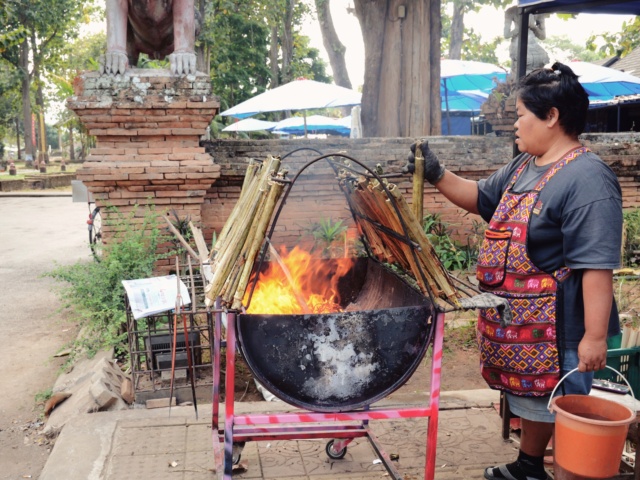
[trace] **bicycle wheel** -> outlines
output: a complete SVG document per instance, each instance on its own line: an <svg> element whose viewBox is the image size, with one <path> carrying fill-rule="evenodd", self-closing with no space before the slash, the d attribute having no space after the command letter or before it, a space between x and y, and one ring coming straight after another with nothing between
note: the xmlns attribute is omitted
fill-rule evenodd
<svg viewBox="0 0 640 480"><path fill-rule="evenodd" d="M100 212L100 207L95 207L89 216L87 223L89 227L89 242L92 253L96 261L100 261L102 256L102 224Z"/></svg>

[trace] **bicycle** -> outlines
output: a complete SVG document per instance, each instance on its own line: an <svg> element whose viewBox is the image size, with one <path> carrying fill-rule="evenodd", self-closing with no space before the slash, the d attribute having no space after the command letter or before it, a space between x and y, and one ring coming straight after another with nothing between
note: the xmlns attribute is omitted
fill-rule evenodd
<svg viewBox="0 0 640 480"><path fill-rule="evenodd" d="M90 247L95 260L99 262L102 257L102 249L103 245L102 238L102 221L100 211L100 207L96 206L92 209L92 205L96 204L89 200L88 202L89 212L89 216L87 220Z"/></svg>
<svg viewBox="0 0 640 480"><path fill-rule="evenodd" d="M89 215L86 223L88 228L89 240L89 245L93 256L96 261L100 261L102 257L103 238L102 231L102 222L100 208L96 205L92 195L81 181L77 180L72 180L72 202L87 202L89 210Z"/></svg>

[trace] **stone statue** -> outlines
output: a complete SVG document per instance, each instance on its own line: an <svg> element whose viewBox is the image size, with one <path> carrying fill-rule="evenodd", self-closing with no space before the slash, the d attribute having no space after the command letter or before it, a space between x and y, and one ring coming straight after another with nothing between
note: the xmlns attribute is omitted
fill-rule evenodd
<svg viewBox="0 0 640 480"><path fill-rule="evenodd" d="M527 53L526 72L528 73L533 69L542 67L549 62L549 56L536 39L544 40L546 38L545 21L546 15L529 15ZM505 12L504 37L511 40L509 51L511 62L511 77L515 79L517 75L518 51L518 39L520 32L520 14L516 5L508 8Z"/></svg>
<svg viewBox="0 0 640 480"><path fill-rule="evenodd" d="M169 57L172 73L180 75L196 73L195 37L196 24L194 0L106 0L107 46L106 54L101 59L101 72L108 74L122 74L131 65L136 65L140 54L145 53L154 59L163 59Z"/></svg>

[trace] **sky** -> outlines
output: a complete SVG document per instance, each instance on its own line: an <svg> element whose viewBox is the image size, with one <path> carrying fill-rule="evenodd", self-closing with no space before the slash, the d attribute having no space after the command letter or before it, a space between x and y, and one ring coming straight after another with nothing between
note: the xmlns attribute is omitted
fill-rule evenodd
<svg viewBox="0 0 640 480"><path fill-rule="evenodd" d="M346 47L346 60L351 81L355 88L363 84L364 73L364 47L359 24L355 16L347 13L347 7L353 7L353 2L349 0L331 0L331 12L336 30L340 39ZM553 15L545 21L547 37L567 35L576 43L583 45L590 35L606 32L617 32L621 30L623 22L631 20L633 16L625 15L579 14L576 19L565 21ZM465 15L465 26L470 27L486 41L490 41L496 36L502 36L504 24L504 10L499 10L489 7L484 7L478 12L473 12ZM311 38L311 44L320 50L323 57L328 62L324 49L319 28L316 21L310 21L303 27L303 32ZM502 48L498 49L497 54L501 63L509 59L508 48L509 42L505 40ZM554 58L550 60L568 61L568 58Z"/></svg>

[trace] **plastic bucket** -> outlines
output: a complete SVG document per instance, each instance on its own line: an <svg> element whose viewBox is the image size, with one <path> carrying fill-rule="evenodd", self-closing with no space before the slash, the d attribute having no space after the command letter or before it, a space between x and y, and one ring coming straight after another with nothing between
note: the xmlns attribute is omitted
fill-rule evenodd
<svg viewBox="0 0 640 480"><path fill-rule="evenodd" d="M554 464L559 468L561 475L555 478L581 478L602 479L612 477L618 473L623 450L630 423L636 422L636 413L628 407L614 401L586 395L570 395L553 397L554 389L549 404L549 410L556 413L554 437ZM570 374L578 370L574 369L562 378L558 385Z"/></svg>

